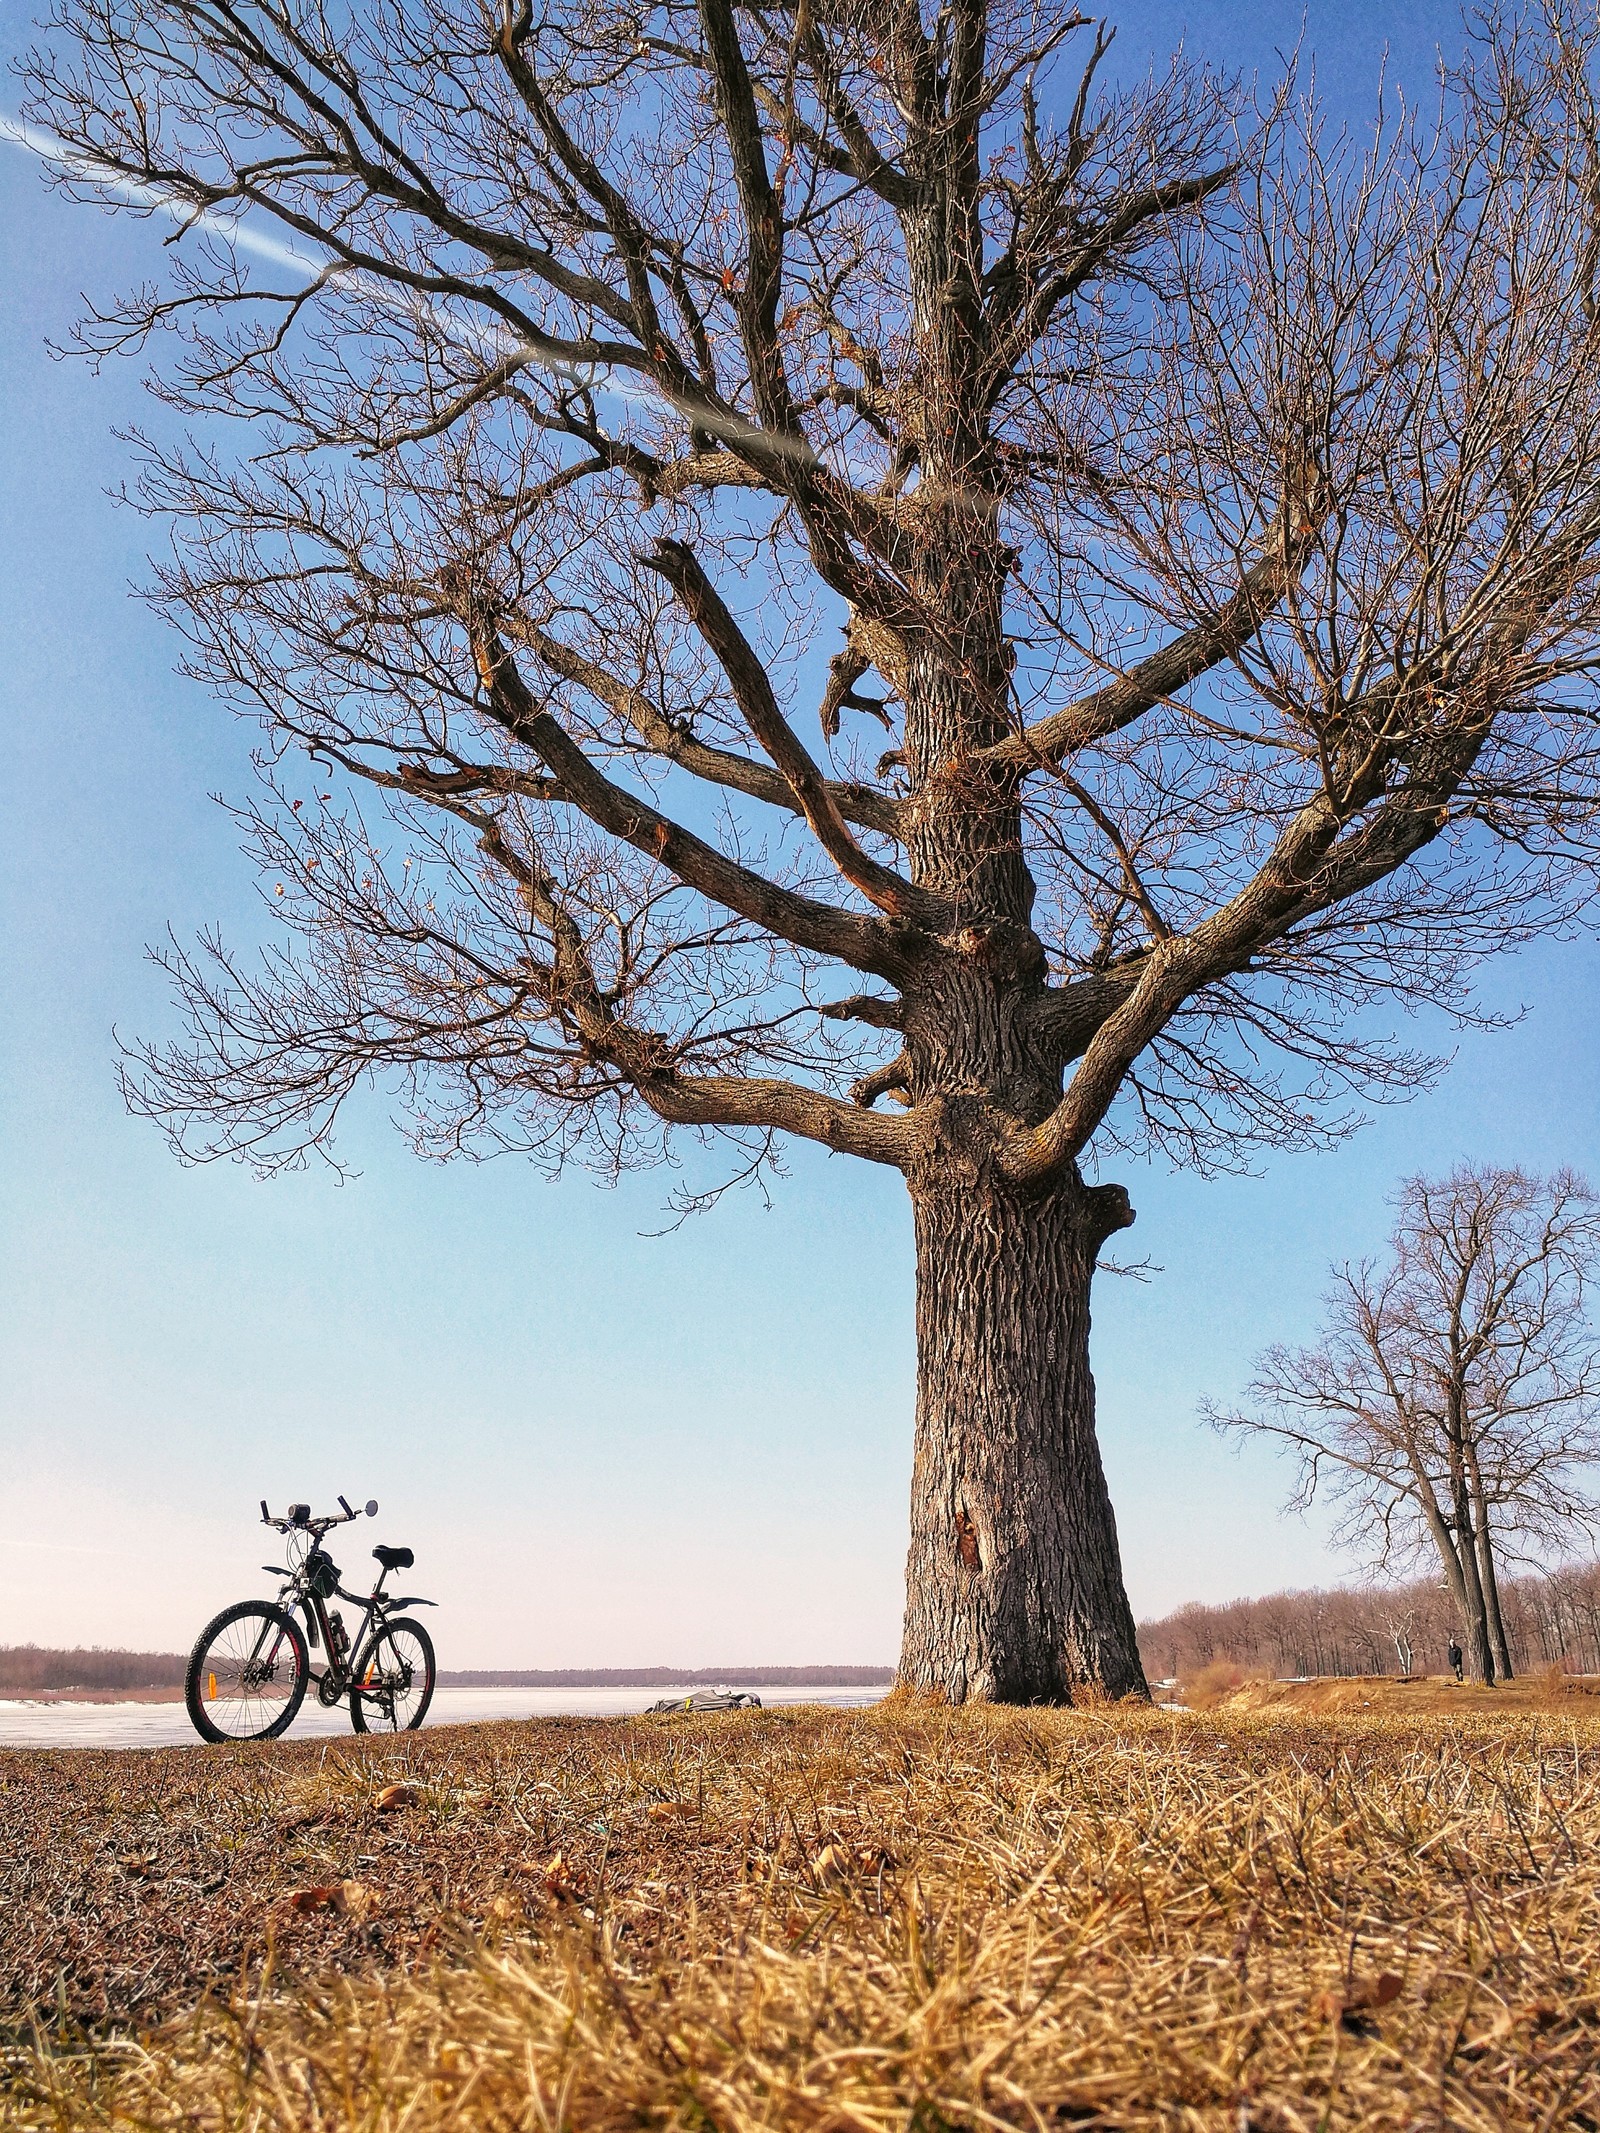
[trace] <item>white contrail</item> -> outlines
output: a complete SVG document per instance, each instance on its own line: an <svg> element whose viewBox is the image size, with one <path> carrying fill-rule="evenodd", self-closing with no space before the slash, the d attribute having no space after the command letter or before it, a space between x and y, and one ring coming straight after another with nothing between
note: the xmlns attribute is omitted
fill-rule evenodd
<svg viewBox="0 0 1600 2133"><path fill-rule="evenodd" d="M418 292L405 292L391 287L376 276L300 249L253 226L242 216L199 207L173 191L125 175L93 156L82 153L46 131L0 114L0 139L9 140L70 175L125 200L167 214L184 229L198 228L239 250L307 275L327 274L355 286L390 309L423 316L441 333L472 345L477 351L503 357L520 350L536 357L537 351L497 322L492 325L453 314Z"/></svg>
<svg viewBox="0 0 1600 2133"><path fill-rule="evenodd" d="M498 321L486 322L445 308L420 293L394 288L372 273L309 253L253 227L243 217L200 206L167 189L132 178L44 130L0 113L0 140L10 141L72 176L127 201L166 214L186 229L200 229L237 249L308 275L331 275L391 310L424 319L443 337L500 360L519 353L544 370L627 406L639 406L654 414L688 412L652 383L620 376L609 367L585 373L578 367L559 363ZM692 418L706 428L733 434L742 426L697 409Z"/></svg>
<svg viewBox="0 0 1600 2133"><path fill-rule="evenodd" d="M45 131L0 113L0 139L9 140L72 175L131 202L159 210L186 227L200 228L233 246L298 270L316 274L328 264L247 226L241 218L198 207L161 188L133 179L92 157L82 154Z"/></svg>
<svg viewBox="0 0 1600 2133"><path fill-rule="evenodd" d="M198 206L171 190L134 179L39 128L0 113L0 140L10 141L70 175L129 202L165 213L185 229L198 228L236 248L306 275L331 274L392 310L422 317L441 334L499 359L520 352L561 375L572 375L503 324L462 316L417 293L395 288L370 273L309 253L251 226L244 217ZM659 395L618 381L609 372L603 388L622 400L644 399L659 407Z"/></svg>

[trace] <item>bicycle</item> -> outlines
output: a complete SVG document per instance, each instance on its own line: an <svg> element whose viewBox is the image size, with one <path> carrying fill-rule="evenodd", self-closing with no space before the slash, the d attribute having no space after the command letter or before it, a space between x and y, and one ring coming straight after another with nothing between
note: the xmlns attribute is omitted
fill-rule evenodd
<svg viewBox="0 0 1600 2133"><path fill-rule="evenodd" d="M346 1697L355 1732L412 1730L421 1725L434 1691L436 1672L433 1642L420 1622L396 1617L398 1609L438 1604L415 1596L391 1596L383 1590L388 1574L414 1566L413 1550L379 1545L371 1552L381 1567L372 1591L365 1599L342 1588L340 1571L322 1544L328 1531L360 1515L340 1496L341 1512L314 1519L307 1504L292 1504L280 1519L261 1501L262 1522L285 1536L289 1565L263 1565L267 1573L285 1579L276 1601L246 1600L223 1610L202 1630L189 1659L185 1683L187 1713L203 1740L217 1742L275 1739L291 1725L314 1678L320 1703L331 1709ZM361 1624L353 1641L339 1610L328 1605L335 1597L364 1609ZM313 1678L307 1640L324 1654L323 1673ZM364 1514L375 1518L379 1505L369 1499ZM306 1619L304 1632L293 1610L298 1607Z"/></svg>

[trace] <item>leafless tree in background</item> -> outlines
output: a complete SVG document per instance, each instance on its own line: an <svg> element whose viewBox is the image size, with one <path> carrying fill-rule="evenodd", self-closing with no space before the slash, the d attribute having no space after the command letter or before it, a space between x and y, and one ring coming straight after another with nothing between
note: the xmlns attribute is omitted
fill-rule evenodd
<svg viewBox="0 0 1600 2133"><path fill-rule="evenodd" d="M1266 109L1191 61L1115 80L1107 33L1059 1L379 0L63 0L28 77L69 191L189 215L166 278L88 324L100 353L170 336L158 388L203 442L148 446L145 499L176 531L156 593L189 636L192 672L266 724L267 790L241 816L290 938L252 968L215 940L169 955L190 1038L148 1056L131 1093L189 1155L241 1154L268 1168L325 1147L341 1102L371 1077L400 1082L427 1150L509 1146L610 1167L657 1160L670 1134L727 1136L743 1169L791 1134L903 1172L916 1216L919 1376L903 1681L958 1701L1144 1692L1094 1422L1088 1295L1101 1246L1133 1213L1095 1164L1129 1149L1212 1167L1343 1135L1364 1099L1415 1090L1434 1065L1385 1041L1396 1009L1469 1014L1477 958L1573 919L1592 893L1600 493L1596 33L1564 14L1481 30L1429 125L1389 115L1364 147L1333 135L1293 83Z"/></svg>
<svg viewBox="0 0 1600 2133"><path fill-rule="evenodd" d="M1425 1615L1414 1594L1405 1588L1396 1588L1389 1592L1380 1592L1373 1595L1373 1612L1377 1622L1394 1647L1402 1677L1409 1679L1413 1671L1416 1641L1425 1628Z"/></svg>
<svg viewBox="0 0 1600 2133"><path fill-rule="evenodd" d="M1383 1568L1435 1549L1463 1624L1473 1677L1489 1684L1513 1671L1499 1593L1497 1553L1550 1555L1598 1515L1586 1474L1600 1458L1600 1343L1588 1319L1588 1289L1600 1248L1600 1202L1583 1181L1567 1171L1543 1181L1517 1171L1462 1166L1438 1183L1413 1178L1400 1189L1388 1260L1343 1266L1334 1279L1321 1341L1305 1349L1272 1348L1259 1363L1247 1413L1209 1411L1217 1427L1287 1445L1300 1459L1299 1507L1308 1506L1324 1485L1340 1507L1339 1540L1374 1554Z"/></svg>
<svg viewBox="0 0 1600 2133"><path fill-rule="evenodd" d="M1217 1662L1281 1677L1389 1673L1387 1636L1393 1631L1402 1676L1415 1666L1445 1672L1448 1639L1460 1629L1459 1615L1447 1589L1436 1576L1408 1584L1280 1593L1216 1605L1192 1604L1138 1627L1144 1665L1157 1680L1192 1675ZM1508 1647L1519 1670L1544 1665L1566 1672L1600 1676L1600 1563L1580 1561L1549 1571L1501 1579Z"/></svg>

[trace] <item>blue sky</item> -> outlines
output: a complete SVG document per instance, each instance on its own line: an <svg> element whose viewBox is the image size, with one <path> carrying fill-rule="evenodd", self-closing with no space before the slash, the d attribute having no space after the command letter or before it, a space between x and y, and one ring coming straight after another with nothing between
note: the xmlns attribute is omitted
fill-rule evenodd
<svg viewBox="0 0 1600 2133"><path fill-rule="evenodd" d="M179 1169L153 1130L124 1116L112 1079L113 1029L159 1034L171 1011L143 944L217 919L236 941L260 934L260 906L213 793L245 790L252 734L172 673L177 641L131 594L151 529L107 500L127 463L111 432L146 413L133 365L100 375L46 356L86 290L104 292L144 272L151 230L52 199L27 154L0 143L0 1403L0 1639L186 1645L206 1613L261 1584L256 1498L379 1496L378 1536L414 1545L447 1665L892 1660L898 1640L913 1388L910 1212L893 1175L798 1149L768 1211L749 1193L660 1238L668 1177L546 1185L523 1163L419 1165L374 1097L350 1115L343 1146L361 1174L342 1188L316 1173L261 1183L237 1168ZM1493 970L1486 996L1523 1019L1506 1034L1464 1037L1444 1082L1334 1154L1274 1158L1261 1178L1211 1183L1123 1165L1140 1217L1128 1245L1165 1269L1149 1284L1107 1280L1097 1290L1094 1350L1105 1446L1138 1611L1337 1576L1315 1527L1277 1515L1286 1477L1264 1453L1239 1458L1196 1426L1197 1399L1236 1393L1257 1347L1310 1331L1326 1261L1376 1244L1395 1177L1464 1157L1599 1169L1594 1035L1600 958L1589 942L1546 944ZM1359 120L1389 41L1391 77L1427 90L1433 46L1459 42L1455 9L1420 0L1399 23L1380 7L1313 5L1304 26L1325 92ZM1144 5L1119 13L1123 58L1173 45L1252 68L1301 35L1299 11ZM8 3L2 42L15 51L26 27Z"/></svg>

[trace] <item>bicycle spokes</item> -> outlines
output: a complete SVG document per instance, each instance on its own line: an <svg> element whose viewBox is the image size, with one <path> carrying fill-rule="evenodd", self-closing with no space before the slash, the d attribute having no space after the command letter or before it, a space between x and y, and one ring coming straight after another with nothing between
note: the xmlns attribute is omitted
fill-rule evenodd
<svg viewBox="0 0 1600 2133"><path fill-rule="evenodd" d="M191 1658L187 1691L191 1716L204 1737L215 1740L244 1740L271 1737L291 1720L304 1693L307 1669L304 1647L287 1616L264 1603L245 1603L222 1614L203 1634Z"/></svg>

